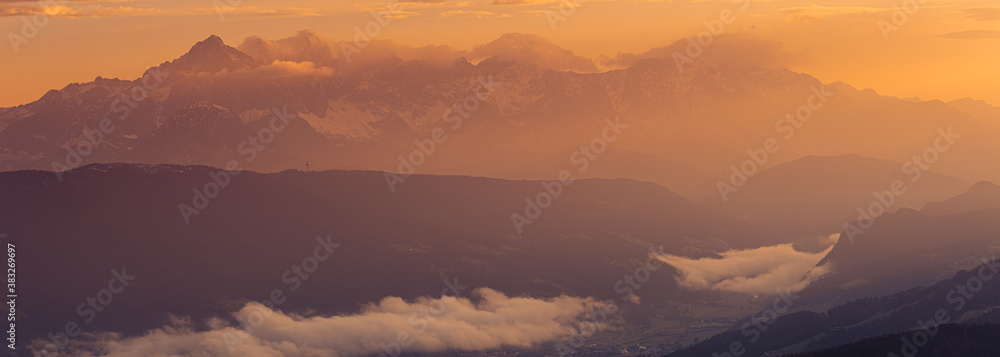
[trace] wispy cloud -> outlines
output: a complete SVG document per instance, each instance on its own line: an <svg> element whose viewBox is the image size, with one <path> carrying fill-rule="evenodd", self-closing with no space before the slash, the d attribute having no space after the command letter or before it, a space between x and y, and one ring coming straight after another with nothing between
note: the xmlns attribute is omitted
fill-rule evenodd
<svg viewBox="0 0 1000 357"><path fill-rule="evenodd" d="M939 36L943 38L956 39L1000 39L1000 31L994 30L970 30L966 31L961 31L949 33Z"/></svg>
<svg viewBox="0 0 1000 357"><path fill-rule="evenodd" d="M1000 8L995 8L986 7L982 8L975 8L963 9L962 11L966 16L967 18L978 21L1000 21Z"/></svg>
<svg viewBox="0 0 1000 357"><path fill-rule="evenodd" d="M562 296L550 299L538 299L526 297L509 297L492 289L482 288L475 291L478 303L464 298L443 297L438 299L424 298L409 302L397 297L389 297L366 307L358 314L326 317L320 316L306 317L274 311L254 303L245 306L234 315L242 321L263 321L249 334L218 319L210 321L208 331L197 331L188 319L177 319L172 325L151 331L139 337L124 338L117 334L93 335L95 341L77 341L69 348L74 356L93 356L95 352L107 357L187 355L193 352L200 356L362 356L384 352L384 346L396 342L405 333L407 337L405 352L439 352L447 350L473 351L497 348L505 345L527 347L567 337L573 327L586 312L603 306L591 299Z"/></svg>
<svg viewBox="0 0 1000 357"><path fill-rule="evenodd" d="M11 16L27 16L43 14L52 17L72 18L159 15L217 15L220 11L225 14L255 16L321 16L322 12L316 9L298 8L265 8L254 6L245 6L210 8L204 7L184 9L169 10L145 7L115 6L88 3L117 3L134 2L138 0L122 0L104 1L82 0L51 2L46 2L42 5L30 2L0 0L0 4L9 3L14 5L0 5L0 17Z"/></svg>
<svg viewBox="0 0 1000 357"><path fill-rule="evenodd" d="M268 16L284 16L293 17L316 16L322 16L323 14L320 10L308 8L264 8L253 6L239 6L235 7L223 7L191 13L192 14L216 14L221 11L224 14L229 15Z"/></svg>
<svg viewBox="0 0 1000 357"><path fill-rule="evenodd" d="M456 17L454 16L469 17L482 18L492 16L495 14L493 12L477 10L450 10L448 11L440 12L438 17Z"/></svg>
<svg viewBox="0 0 1000 357"><path fill-rule="evenodd" d="M157 14L163 14L167 12L159 9L118 6L90 5L67 5L58 4L41 6L33 5L22 5L0 6L0 17L9 16L19 16L43 14L52 17L64 17L68 18L91 17L130 16Z"/></svg>
<svg viewBox="0 0 1000 357"><path fill-rule="evenodd" d="M318 66L309 61L301 61L301 62L277 60L270 64L252 69L237 70L233 72L223 71L214 75L221 76L243 78L264 79L283 78L299 76L328 76L334 73L333 68Z"/></svg>
<svg viewBox="0 0 1000 357"><path fill-rule="evenodd" d="M538 4L553 3L558 2L551 0L493 0L490 5L531 5Z"/></svg>
<svg viewBox="0 0 1000 357"><path fill-rule="evenodd" d="M813 4L812 6L787 8L779 9L778 13L789 15L788 21L814 21L823 19L827 17L836 16L869 14L890 11L888 8L853 6L822 6Z"/></svg>
<svg viewBox="0 0 1000 357"><path fill-rule="evenodd" d="M56 1L46 0L41 1L46 4L50 3L54 4L59 3L83 3L87 2L98 3L119 3L130 2L145 1L143 0L60 0ZM32 4L39 4L39 1L23 0L0 0L0 4L5 3Z"/></svg>

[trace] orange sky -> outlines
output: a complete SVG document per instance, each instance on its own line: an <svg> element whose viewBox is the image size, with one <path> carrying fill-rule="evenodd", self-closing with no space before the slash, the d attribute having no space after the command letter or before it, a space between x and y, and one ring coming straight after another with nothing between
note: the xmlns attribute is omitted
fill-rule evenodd
<svg viewBox="0 0 1000 357"><path fill-rule="evenodd" d="M643 52L704 31L703 21L718 20L720 10L732 9L736 20L724 28L724 33L746 33L783 43L786 50L795 53L789 68L813 75L826 82L841 81L889 95L949 100L968 96L1000 105L1000 6L995 0L926 1L903 19L898 13L893 23L894 9L917 0L897 1L826 1L760 0L745 3L726 0L564 0L414 0L400 4L399 16L384 27L378 37L412 45L444 44L459 50L469 50L509 32L536 33L565 48L592 59L621 52ZM351 40L356 26L363 26L372 19L370 11L387 6L385 1L350 2L253 0L50 0L40 3L0 0L0 28L6 40L0 47L0 106L11 106L34 101L49 89L60 88L71 82L87 82L98 76L134 79L144 68L178 57L196 42L216 33L233 47L252 34L272 40L291 36L305 28L337 40ZM575 9L553 28L546 14L561 9ZM43 24L32 37L23 24L34 19ZM880 20L897 28L885 38L879 28ZM22 36L28 42L18 42L16 52L11 39ZM216 5L225 9L220 18ZM42 12L51 16L32 16Z"/></svg>

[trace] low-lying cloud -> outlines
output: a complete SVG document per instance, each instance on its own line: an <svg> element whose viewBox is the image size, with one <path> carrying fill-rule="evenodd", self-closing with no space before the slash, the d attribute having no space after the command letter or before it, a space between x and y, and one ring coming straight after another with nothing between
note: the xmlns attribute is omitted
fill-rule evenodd
<svg viewBox="0 0 1000 357"><path fill-rule="evenodd" d="M456 50L448 46L429 45L417 47L399 44L390 40L372 39L361 46L350 41L340 42L329 39L307 30L303 30L291 37L275 40L269 40L254 36L246 38L237 48L262 63L271 63L275 61L308 61L320 66L334 67L370 63L377 63L396 58L406 61L417 60L439 67L452 65L457 59L464 57L475 63L493 57L503 61L508 61L557 71L595 72L599 70L592 60L560 47L538 35L515 33L504 34L495 40L476 47L471 51ZM483 17L493 15L493 12L456 10L441 13L441 17L454 16L464 16ZM343 45L357 46L361 51L351 55L351 62L344 61Z"/></svg>
<svg viewBox="0 0 1000 357"><path fill-rule="evenodd" d="M791 243L746 250L734 250L721 253L722 259L707 258L695 259L670 255L659 256L661 260L675 268L679 274L677 280L682 287L699 290L713 290L753 294L772 294L778 289L782 290L789 289L794 292L801 290L820 277L830 272L833 268L827 265L816 266L834 246L840 234L826 238L827 248L821 252L813 253L797 251Z"/></svg>
<svg viewBox="0 0 1000 357"><path fill-rule="evenodd" d="M948 33L940 36L940 37L952 39L1000 39L1000 31L994 30L969 30L967 31L961 31Z"/></svg>
<svg viewBox="0 0 1000 357"><path fill-rule="evenodd" d="M275 61L307 61L321 65L333 65L335 56L334 48L332 41L323 38L311 31L304 30L291 37L275 40L268 40L255 35L245 39L242 44L238 45L237 49L249 55L262 63L271 63Z"/></svg>
<svg viewBox="0 0 1000 357"><path fill-rule="evenodd" d="M276 60L271 64L250 69L242 69L231 72L224 70L214 75L238 78L271 79L276 78L284 78L298 76L329 76L334 74L334 69L327 67L320 67L309 61L296 62Z"/></svg>
<svg viewBox="0 0 1000 357"><path fill-rule="evenodd" d="M173 324L151 331L140 337L123 338L116 334L95 335L88 341L75 342L69 349L72 356L111 356L115 357L195 355L200 356L359 356L393 352L396 345L403 352L438 352L448 350L476 351L506 346L526 347L567 337L586 312L602 307L601 303L592 299L563 296L547 299L524 297L509 297L493 289L481 288L472 293L478 297L477 304L466 298L443 297L438 299L421 298L411 303L397 297L386 297L376 304L370 304L357 314L325 317L321 316L306 317L274 311L255 303L248 304L233 315L242 322L262 321L248 333L219 319L209 321L207 330L196 331L188 320L179 320Z"/></svg>
<svg viewBox="0 0 1000 357"><path fill-rule="evenodd" d="M465 51L456 51L447 46L430 45L418 47L398 44L391 40L373 39L367 42L359 52L352 55L350 63L344 60L342 45L359 46L351 41L341 42L330 39L308 30L302 30L293 36L276 40L270 40L255 36L247 38L236 48L263 63L271 63L275 61L308 61L320 66L333 67L381 62L396 57L404 61L420 60L432 65L441 66L449 65L455 60L466 55Z"/></svg>
<svg viewBox="0 0 1000 357"><path fill-rule="evenodd" d="M492 41L475 47L468 51L455 49L445 45L414 46L399 44L391 40L375 38L358 43L351 41L337 41L304 29L293 36L275 40L270 40L255 36L247 38L236 48L251 56L259 63L271 63L275 61L310 62L319 67L328 67L337 69L396 61L419 61L439 69L454 65L456 60L463 58L474 64L490 58L536 67L547 70L593 73L614 69L630 67L643 60L652 59L674 59L675 54L691 55L688 51L695 37L679 40L669 45L655 48L639 53L620 53L612 57L600 56L596 61L559 46L538 35L519 33L507 33ZM724 34L713 39L711 46L704 46L695 60L734 69L773 68L786 67L804 60L801 55L786 51L780 43L745 34ZM483 11L454 10L440 13L441 17L454 16L467 16L484 17L496 14ZM345 45L359 50L350 54L350 61L346 60L343 50Z"/></svg>

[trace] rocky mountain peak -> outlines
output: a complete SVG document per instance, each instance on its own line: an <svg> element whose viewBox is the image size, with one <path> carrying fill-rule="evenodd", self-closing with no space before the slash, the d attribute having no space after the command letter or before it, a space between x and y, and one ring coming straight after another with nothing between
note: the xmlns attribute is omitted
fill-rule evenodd
<svg viewBox="0 0 1000 357"><path fill-rule="evenodd" d="M224 70L232 71L255 67L256 63L252 57L236 49L225 44L220 37L213 35L197 43L185 54L176 60L164 64L164 69L171 72L214 73Z"/></svg>

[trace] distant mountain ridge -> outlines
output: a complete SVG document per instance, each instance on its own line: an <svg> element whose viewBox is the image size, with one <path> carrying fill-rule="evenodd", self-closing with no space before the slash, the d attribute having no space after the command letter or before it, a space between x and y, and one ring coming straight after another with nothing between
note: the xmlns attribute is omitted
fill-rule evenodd
<svg viewBox="0 0 1000 357"><path fill-rule="evenodd" d="M853 154L824 157L810 155L763 170L735 192L729 193L726 202L721 201L717 195L706 199L703 203L742 218L757 225L795 236L824 235L842 232L845 223L855 221L859 215L859 209L867 211L873 202L880 202L878 196L890 191L894 182L900 181L905 187L905 193L882 199L890 203L885 211L892 212L902 208L918 208L929 202L947 199L963 193L969 185L961 180L931 171L923 172L914 180L914 175L906 172L904 164L887 160L880 160Z"/></svg>
<svg viewBox="0 0 1000 357"><path fill-rule="evenodd" d="M1000 185L986 181L982 181L976 183L965 192L949 199L936 202L931 202L925 205L921 210L922 213L933 214L951 214L971 211L986 208L1000 207Z"/></svg>
<svg viewBox="0 0 1000 357"><path fill-rule="evenodd" d="M171 163L222 166L245 157L232 145L247 141L249 136L274 134L255 161L241 163L250 170L273 172L300 167L308 160L316 168L397 171L402 157L417 149L414 141L426 140L435 129L445 129L447 140L419 165L418 172L524 178L516 174L533 161L524 158L548 157L589 143L601 134L604 119L618 117L630 127L611 147L636 156L626 160L648 163L651 156L678 163L667 171L657 167L602 171L601 177L651 177L687 197L700 197L716 191L713 179L726 180L732 167L747 160L747 148L756 148L769 138L777 139L781 149L762 164L764 168L810 155L835 156L851 152L874 158L904 162L933 144L933 135L938 129L951 127L962 137L953 150L941 154L933 170L968 181L1000 180L1000 168L979 164L979 160L1000 160L1000 130L942 102L911 102L858 90L845 84L825 85L813 77L770 65L749 64L737 66L715 54L745 48L741 38L722 38L681 72L670 58L641 58L626 68L591 74L546 69L528 59L491 57L474 64L463 58L448 61L404 60L390 49L377 49L362 53L370 59L348 62L324 47L307 33L297 55L280 55L265 41L253 48L254 56L226 45L216 35L194 45L188 52L147 72L146 77L132 81L100 78L51 91L35 102L0 110L0 169L54 169L54 162L70 168L96 162ZM174 125L179 113L197 102L221 107L243 122L237 126L230 115L206 114L206 122L228 117L233 126L193 125L186 130L222 130L211 140L189 146L153 138L196 138ZM796 128L780 120L804 107L814 93L827 91L834 94ZM115 129L104 136L102 144L86 156L78 146L89 138L83 132L100 127L103 119L111 118ZM278 132L270 128L273 110L296 116ZM463 117L462 125L444 120L449 109L467 107L458 112ZM555 46L537 38L523 44L550 48ZM906 118L907 128L901 131L897 119Z"/></svg>

